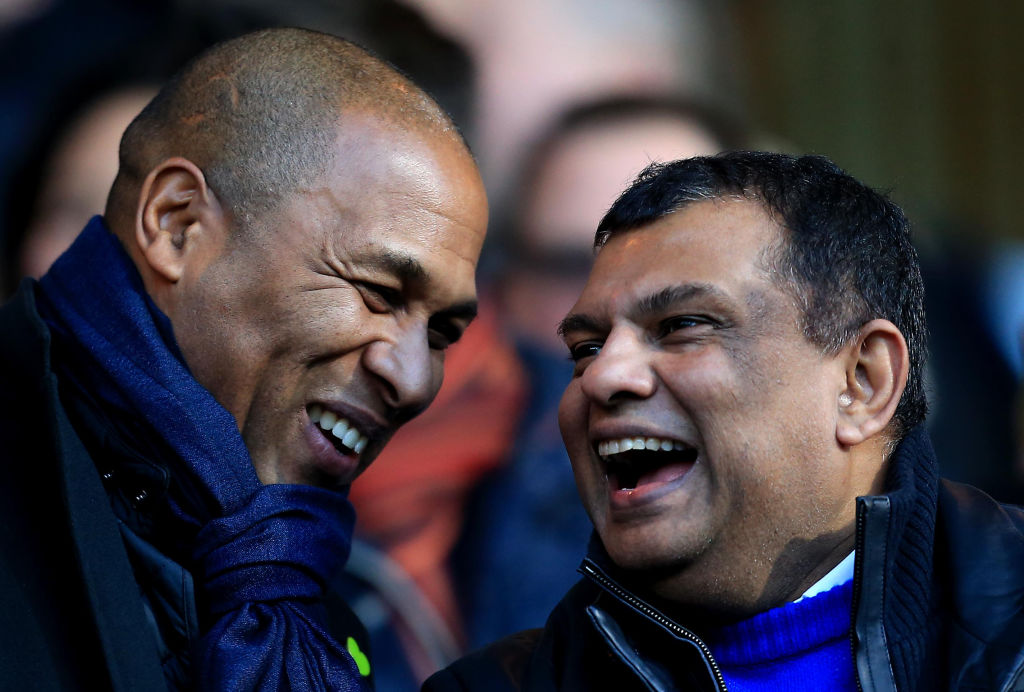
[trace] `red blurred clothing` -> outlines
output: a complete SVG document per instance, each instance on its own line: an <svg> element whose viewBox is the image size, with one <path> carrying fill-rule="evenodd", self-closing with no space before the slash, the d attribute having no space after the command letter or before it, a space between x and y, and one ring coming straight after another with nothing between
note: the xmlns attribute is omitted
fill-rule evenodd
<svg viewBox="0 0 1024 692"><path fill-rule="evenodd" d="M480 314L461 339L446 355L445 381L434 403L425 413L402 428L368 470L353 484L350 497L357 510L357 533L378 546L410 576L457 637L461 637L462 625L447 566L448 558L461 530L464 506L469 493L482 476L504 462L513 441L526 390L523 370L513 349L502 337L492 301L481 300Z"/></svg>

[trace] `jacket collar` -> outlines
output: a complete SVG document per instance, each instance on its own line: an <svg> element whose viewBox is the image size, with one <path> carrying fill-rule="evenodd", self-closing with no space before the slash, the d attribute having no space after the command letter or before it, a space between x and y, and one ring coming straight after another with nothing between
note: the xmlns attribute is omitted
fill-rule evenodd
<svg viewBox="0 0 1024 692"><path fill-rule="evenodd" d="M856 645L860 675L868 689L891 689L895 680L900 689L914 687L911 683L921 678L929 649L940 635L934 619L934 602L938 596L933 588L933 554L938 488L937 462L927 433L922 425L910 430L890 459L885 494L858 498L858 550L854 604L859 640ZM612 561L594 531L581 571L618 601L625 602L622 596L594 577L594 571L617 585L628 595L659 613L650 603L629 592L622 584L628 582ZM860 598L862 592L868 593L871 598Z"/></svg>

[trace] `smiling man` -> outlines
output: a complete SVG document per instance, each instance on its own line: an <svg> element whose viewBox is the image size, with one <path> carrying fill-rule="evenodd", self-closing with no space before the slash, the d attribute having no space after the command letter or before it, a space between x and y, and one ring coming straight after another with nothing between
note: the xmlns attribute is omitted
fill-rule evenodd
<svg viewBox="0 0 1024 692"><path fill-rule="evenodd" d="M924 428L925 328L921 279L905 216L894 204L820 158L744 152L650 166L615 203L597 228L597 259L583 293L559 328L576 368L561 402L559 420L582 500L596 529L580 581L554 610L544 629L522 633L465 659L428 681L426 689L871 690L1024 690L1024 511L999 505L975 489L938 480L934 454Z"/></svg>
<svg viewBox="0 0 1024 692"><path fill-rule="evenodd" d="M486 225L486 200L475 164L453 123L429 97L387 65L344 40L313 32L282 28L248 35L213 48L177 75L130 125L121 142L120 168L103 217L94 217L70 249L38 283L29 281L0 313L0 428L7 479L0 500L0 686L4 689L361 689L372 684L360 629L349 611L327 593L331 578L347 558L353 518L345 491L399 427L428 406L441 385L445 348L458 339L475 314L475 268Z"/></svg>

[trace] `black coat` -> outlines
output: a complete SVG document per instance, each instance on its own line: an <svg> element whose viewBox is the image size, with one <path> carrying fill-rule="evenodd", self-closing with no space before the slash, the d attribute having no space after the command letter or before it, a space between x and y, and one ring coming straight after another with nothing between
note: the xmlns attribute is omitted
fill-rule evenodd
<svg viewBox="0 0 1024 692"><path fill-rule="evenodd" d="M14 300L0 310L0 440L4 480L0 488L0 689L6 690L158 690L166 687L154 638L145 617L140 595L104 486L87 451L60 404L56 378L50 369L50 334L36 312L31 284L24 284Z"/></svg>
<svg viewBox="0 0 1024 692"><path fill-rule="evenodd" d="M856 561L851 639L860 687L866 692L955 690L1024 691L1024 509L999 504L976 489L938 479L935 458L926 434L919 427L900 446L891 465L885 495L858 498ZM515 634L459 661L427 680L424 692L530 690L721 690L725 687L710 651L696 635L626 588L596 541L581 568L584 577L554 609L544 629Z"/></svg>
<svg viewBox="0 0 1024 692"><path fill-rule="evenodd" d="M191 574L139 536L159 506L159 493L166 488L168 470L152 459L124 447L99 417L62 400L52 365L50 332L35 308L34 282L25 281L12 301L0 308L0 445L4 479L0 486L0 691L53 690L163 690L168 680L188 682L191 647L200 636ZM324 603L328 629L354 637L363 651L369 653L367 633L343 601L332 593ZM116 458L116 475L109 471Z"/></svg>

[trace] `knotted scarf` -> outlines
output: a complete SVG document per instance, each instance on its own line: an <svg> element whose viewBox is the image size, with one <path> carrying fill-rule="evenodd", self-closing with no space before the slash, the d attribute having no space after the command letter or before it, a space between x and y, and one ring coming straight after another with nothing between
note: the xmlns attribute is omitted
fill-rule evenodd
<svg viewBox="0 0 1024 692"><path fill-rule="evenodd" d="M59 372L69 374L112 414L112 420L126 420L161 441L166 464L174 481L168 496L170 513L193 541L191 558L206 627L194 657L194 678L199 690L360 690L364 687L356 663L324 627L321 601L328 581L349 556L354 510L343 493L299 485L263 485L257 477L234 418L192 377L173 336L170 322L149 298L134 264L100 217L94 217L73 245L39 282L39 306L64 359Z"/></svg>

